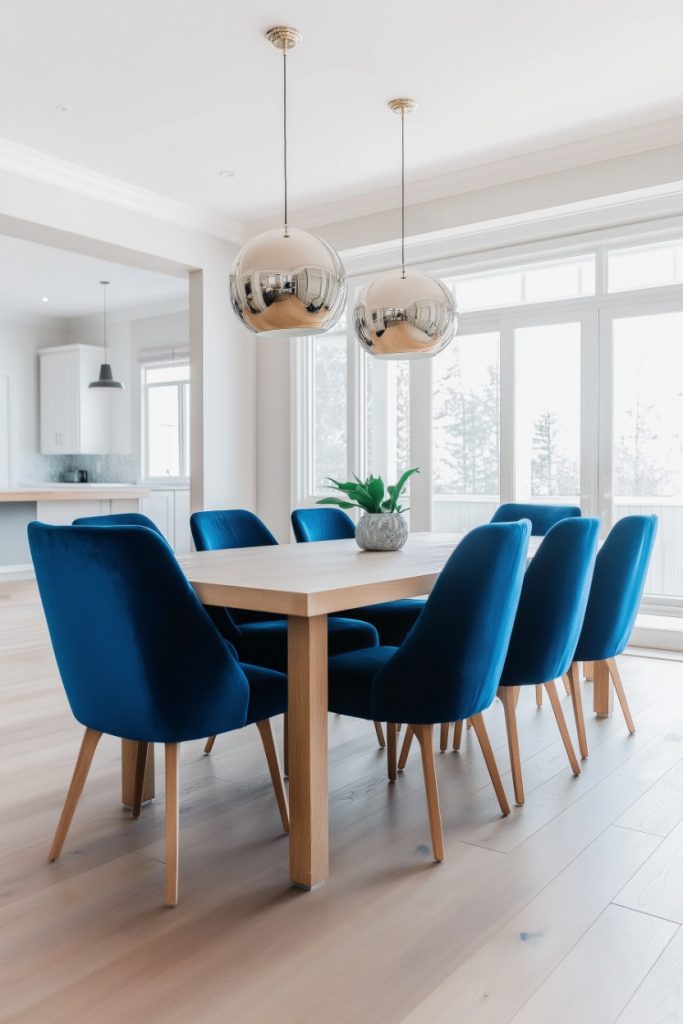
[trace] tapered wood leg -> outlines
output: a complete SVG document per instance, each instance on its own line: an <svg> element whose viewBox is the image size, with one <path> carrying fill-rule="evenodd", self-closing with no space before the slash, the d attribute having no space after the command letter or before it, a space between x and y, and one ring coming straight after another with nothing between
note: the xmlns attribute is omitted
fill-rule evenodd
<svg viewBox="0 0 683 1024"><path fill-rule="evenodd" d="M383 750L385 747L385 739L383 730L381 722L375 721L374 725L379 746Z"/></svg>
<svg viewBox="0 0 683 1024"><path fill-rule="evenodd" d="M453 748L454 751L459 751L461 746L462 735L463 729L463 720L455 721L454 727Z"/></svg>
<svg viewBox="0 0 683 1024"><path fill-rule="evenodd" d="M435 767L433 747L433 725L412 725L413 731L420 745L429 819L433 853L435 860L439 862L444 861L444 853L443 834Z"/></svg>
<svg viewBox="0 0 683 1024"><path fill-rule="evenodd" d="M165 902L167 907L175 907L178 902L179 854L179 758L180 744L168 743L165 746L165 804L166 826L166 895Z"/></svg>
<svg viewBox="0 0 683 1024"><path fill-rule="evenodd" d="M136 782L138 755L138 742L124 739L121 744L122 762L122 802L126 807L133 808L136 797ZM154 744L149 744L147 753L142 796L142 803L153 800L155 793L154 762Z"/></svg>
<svg viewBox="0 0 683 1024"><path fill-rule="evenodd" d="M588 758L588 750L580 684L578 668L578 664L574 661L570 666L568 673L564 678L569 681L569 686L575 719L579 751L582 758Z"/></svg>
<svg viewBox="0 0 683 1024"><path fill-rule="evenodd" d="M558 726L573 774L577 777L581 771L571 740L561 706L554 680L544 684L549 697Z"/></svg>
<svg viewBox="0 0 683 1024"><path fill-rule="evenodd" d="M204 749L204 754L208 755L212 751L216 738L215 734L207 739Z"/></svg>
<svg viewBox="0 0 683 1024"><path fill-rule="evenodd" d="M565 695L571 695L571 685L570 680L568 672L567 674L563 675L562 679L565 690ZM578 672L578 664L577 666L577 674Z"/></svg>
<svg viewBox="0 0 683 1024"><path fill-rule="evenodd" d="M140 815L142 804L145 774L149 745L148 743L138 742L137 756L136 761L135 787L134 798L132 808L132 817L137 819Z"/></svg>
<svg viewBox="0 0 683 1024"><path fill-rule="evenodd" d="M514 702L516 708L520 699L521 691L521 687L518 686L513 688L514 696Z"/></svg>
<svg viewBox="0 0 683 1024"><path fill-rule="evenodd" d="M595 714L601 717L608 717L612 714L613 708L613 696L608 665L606 661L597 661L593 663L594 683L593 705Z"/></svg>
<svg viewBox="0 0 683 1024"><path fill-rule="evenodd" d="M412 729L409 725L406 730L398 763L398 769L402 771L405 767L411 746L414 734Z"/></svg>
<svg viewBox="0 0 683 1024"><path fill-rule="evenodd" d="M386 727L387 747L387 765L388 777L390 781L395 781L397 777L397 729L395 723L387 723Z"/></svg>
<svg viewBox="0 0 683 1024"><path fill-rule="evenodd" d="M83 738L66 798L48 856L50 861L56 861L60 855L79 800L82 793L97 745L103 733L86 728Z"/></svg>
<svg viewBox="0 0 683 1024"><path fill-rule="evenodd" d="M608 667L620 705L622 709L629 733L634 734L636 730L635 725L629 707L615 657L607 660Z"/></svg>
<svg viewBox="0 0 683 1024"><path fill-rule="evenodd" d="M472 723L483 754L500 807L503 816L509 816L510 808L487 732L482 713L472 717Z"/></svg>
<svg viewBox="0 0 683 1024"><path fill-rule="evenodd" d="M594 662L590 661L585 661L583 664L583 673L585 681L593 681L594 677Z"/></svg>
<svg viewBox="0 0 683 1024"><path fill-rule="evenodd" d="M288 714L285 712L283 719L283 767L284 777L288 779L289 773L289 735Z"/></svg>
<svg viewBox="0 0 683 1024"><path fill-rule="evenodd" d="M280 768L279 761L272 731L270 719L266 719L256 723L262 742L284 831L289 832L289 820L288 803Z"/></svg>
<svg viewBox="0 0 683 1024"><path fill-rule="evenodd" d="M507 687L500 687L498 693L504 708L513 785L516 805L522 806L525 801L516 717L516 696L515 691L519 688Z"/></svg>
<svg viewBox="0 0 683 1024"><path fill-rule="evenodd" d="M327 880L329 872L327 728L328 693L327 688L327 615L309 617L290 616L288 631L288 682L290 842L290 876L293 884L309 889Z"/></svg>
<svg viewBox="0 0 683 1024"><path fill-rule="evenodd" d="M441 724L440 729L440 751L443 752L447 750L448 744L450 723L446 722Z"/></svg>
<svg viewBox="0 0 683 1024"><path fill-rule="evenodd" d="M535 689L536 703L538 708L542 708L543 696L543 689L542 685L536 685Z"/></svg>

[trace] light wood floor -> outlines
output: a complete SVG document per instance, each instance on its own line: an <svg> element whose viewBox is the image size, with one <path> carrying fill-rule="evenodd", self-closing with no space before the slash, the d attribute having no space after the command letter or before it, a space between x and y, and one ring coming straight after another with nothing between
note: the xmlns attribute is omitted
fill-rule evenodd
<svg viewBox="0 0 683 1024"><path fill-rule="evenodd" d="M331 882L311 894L288 889L287 852L256 729L218 739L211 757L203 757L201 743L187 744L182 757L180 907L163 909L163 799L147 807L135 822L120 808L118 744L104 738L61 861L51 866L46 855L81 737L65 702L32 586L0 586L2 980L0 984L0 1019L15 1024L65 1022L293 1024L426 1024L457 1021L486 1024L675 1024L683 1015L683 664L637 657L624 658L621 666L639 731L629 739L621 718L588 721L589 759L580 778L571 777L550 709L535 710L533 687L521 698L519 716L527 805L502 821L476 742L466 733L461 752L437 756L446 842L446 862L432 864L420 766L414 751L398 783L388 785L371 724L330 718ZM502 708L498 701L486 717L500 767L507 769ZM582 684L590 708L590 685Z"/></svg>

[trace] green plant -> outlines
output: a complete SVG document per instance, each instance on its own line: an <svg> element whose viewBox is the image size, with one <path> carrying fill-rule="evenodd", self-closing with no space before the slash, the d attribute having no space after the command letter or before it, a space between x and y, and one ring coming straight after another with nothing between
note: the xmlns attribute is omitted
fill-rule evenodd
<svg viewBox="0 0 683 1024"><path fill-rule="evenodd" d="M329 478L331 489L339 491L342 497L329 496L318 500L318 504L338 506L343 509L358 508L369 514L387 513L398 514L408 510L399 504L399 499L405 492L407 482L412 475L419 472L419 468L412 468L405 471L395 485L385 485L381 477L369 476L363 482L354 474L354 481L342 482Z"/></svg>

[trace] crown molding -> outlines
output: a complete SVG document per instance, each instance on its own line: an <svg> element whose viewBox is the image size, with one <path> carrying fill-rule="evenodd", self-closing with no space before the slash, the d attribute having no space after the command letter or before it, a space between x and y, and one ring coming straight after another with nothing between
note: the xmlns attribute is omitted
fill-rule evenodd
<svg viewBox="0 0 683 1024"><path fill-rule="evenodd" d="M36 180L170 223L231 241L241 241L245 227L239 222L216 211L185 203L73 163L0 137L0 169L24 177Z"/></svg>
<svg viewBox="0 0 683 1024"><path fill-rule="evenodd" d="M683 117L677 117L550 147L536 149L471 165L453 165L448 171L419 180L407 182L407 208L432 201L611 160L666 148L683 143ZM399 207L399 190L397 185L308 206L290 205L290 219L298 227L307 229L386 212ZM246 223L247 234L251 236L272 226L272 217Z"/></svg>

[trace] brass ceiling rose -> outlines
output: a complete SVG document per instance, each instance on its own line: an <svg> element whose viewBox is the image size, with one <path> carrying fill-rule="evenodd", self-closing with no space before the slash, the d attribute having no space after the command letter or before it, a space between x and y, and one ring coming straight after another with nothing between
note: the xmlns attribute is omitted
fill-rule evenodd
<svg viewBox="0 0 683 1024"><path fill-rule="evenodd" d="M413 111L417 105L417 101L410 98L396 98L388 101L388 106L392 111L401 115L402 116Z"/></svg>
<svg viewBox="0 0 683 1024"><path fill-rule="evenodd" d="M281 50L291 49L297 45L302 39L302 34L294 28L286 26L276 26L267 30L265 34L267 39L277 48Z"/></svg>

